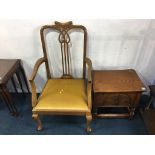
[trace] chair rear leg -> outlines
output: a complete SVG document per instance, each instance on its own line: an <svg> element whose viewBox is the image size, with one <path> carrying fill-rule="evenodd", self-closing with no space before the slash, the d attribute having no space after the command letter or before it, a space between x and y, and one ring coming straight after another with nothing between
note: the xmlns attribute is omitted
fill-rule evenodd
<svg viewBox="0 0 155 155"><path fill-rule="evenodd" d="M37 130L40 131L42 130L42 123L40 119L38 114L34 114L33 113L32 118L37 121Z"/></svg>
<svg viewBox="0 0 155 155"><path fill-rule="evenodd" d="M91 113L86 113L86 130L89 134L92 130L91 128L92 114Z"/></svg>

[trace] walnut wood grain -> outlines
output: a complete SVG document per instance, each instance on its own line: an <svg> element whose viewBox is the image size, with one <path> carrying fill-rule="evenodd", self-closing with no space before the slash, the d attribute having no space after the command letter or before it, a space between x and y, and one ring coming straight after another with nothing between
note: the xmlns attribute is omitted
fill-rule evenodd
<svg viewBox="0 0 155 155"><path fill-rule="evenodd" d="M135 70L130 69L128 70L107 70L101 71L95 70L93 75L94 81L93 88L94 92L129 92L141 92L146 91L144 84L142 82L137 74Z"/></svg>

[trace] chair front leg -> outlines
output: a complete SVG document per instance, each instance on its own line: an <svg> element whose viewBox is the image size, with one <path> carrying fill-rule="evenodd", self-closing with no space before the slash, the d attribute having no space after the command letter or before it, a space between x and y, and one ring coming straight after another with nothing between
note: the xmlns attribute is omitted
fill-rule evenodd
<svg viewBox="0 0 155 155"><path fill-rule="evenodd" d="M35 83L34 81L30 81L31 88L32 94L32 100L31 98L32 102L32 107L34 108L36 106L37 102L37 95Z"/></svg>
<svg viewBox="0 0 155 155"><path fill-rule="evenodd" d="M33 113L32 118L37 121L37 130L40 131L42 130L42 123L40 119L38 114L34 114Z"/></svg>
<svg viewBox="0 0 155 155"><path fill-rule="evenodd" d="M90 133L92 131L91 126L92 116L91 112L87 112L89 113L86 113L86 129L87 133Z"/></svg>

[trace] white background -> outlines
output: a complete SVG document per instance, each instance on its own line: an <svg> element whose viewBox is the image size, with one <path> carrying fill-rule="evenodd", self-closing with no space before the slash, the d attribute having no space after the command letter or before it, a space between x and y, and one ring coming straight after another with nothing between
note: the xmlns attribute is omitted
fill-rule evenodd
<svg viewBox="0 0 155 155"><path fill-rule="evenodd" d="M87 54L89 58L91 58L93 65L93 69L126 69L130 68L134 69L138 72L145 84L151 84L155 83L155 45L155 20L147 19L88 19L90 20L82 19L70 19L76 24L82 24L87 28L88 32L88 47ZM26 74L29 79L30 76L36 60L44 55L42 50L39 31L42 25L48 24L52 24L55 22L51 19L41 20L24 19L26 20L18 19L0 19L0 58L17 58L22 59ZM36 80L36 85L39 92L40 92L46 80L45 68L43 64L38 73ZM55 48L50 48L50 53L59 52L58 49L59 43ZM55 60L52 60L51 65L60 65L60 63L55 57ZM74 52L79 53L83 47L79 48L79 44L77 44ZM69 20L62 19L58 21L62 22ZM52 42L48 42L53 47Z"/></svg>

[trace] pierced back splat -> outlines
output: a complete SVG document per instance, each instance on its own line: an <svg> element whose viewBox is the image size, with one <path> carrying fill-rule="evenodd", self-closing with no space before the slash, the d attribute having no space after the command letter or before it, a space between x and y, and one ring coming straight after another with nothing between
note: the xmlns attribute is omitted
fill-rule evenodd
<svg viewBox="0 0 155 155"><path fill-rule="evenodd" d="M71 40L69 35L69 31L73 29L79 29L83 30L84 34L84 39L83 56L83 79L85 75L85 64L84 60L86 56L86 46L87 36L87 32L85 27L81 25L73 25L71 21L70 22L62 23L56 21L55 24L56 25L46 25L42 27L40 32L41 36L42 45L44 54L44 56L46 59L46 65L47 75L48 79L49 77L51 78L50 70L49 69L49 65L47 57L47 53L46 50L44 37L43 32L46 29L51 29L55 30L59 33L58 40L60 44L62 64L62 71L63 73L61 78L74 78L72 77L71 66L71 59L70 46Z"/></svg>
<svg viewBox="0 0 155 155"><path fill-rule="evenodd" d="M60 34L59 35L59 41L61 45L61 51L62 61L63 77L72 77L71 74L71 68L70 66L71 62L70 62L71 60L69 50L70 37L67 31L65 30L61 30Z"/></svg>

